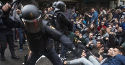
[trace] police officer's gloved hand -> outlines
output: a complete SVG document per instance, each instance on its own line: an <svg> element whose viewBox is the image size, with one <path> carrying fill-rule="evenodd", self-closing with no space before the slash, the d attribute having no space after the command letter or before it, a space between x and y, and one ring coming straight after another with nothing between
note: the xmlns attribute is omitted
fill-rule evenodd
<svg viewBox="0 0 125 65"><path fill-rule="evenodd" d="M73 45L73 43L70 39L70 37L69 39L66 35L62 35L59 40L61 41L63 45L72 50L74 50L71 48L75 47Z"/></svg>
<svg viewBox="0 0 125 65"><path fill-rule="evenodd" d="M77 55L77 51L76 48L73 43L70 39L71 38L66 37L68 36L62 35L60 38L60 40L63 44L65 46L70 50L74 53L73 54Z"/></svg>
<svg viewBox="0 0 125 65"><path fill-rule="evenodd" d="M75 46L73 45L72 44L72 49L71 50L76 57L78 54L78 52Z"/></svg>
<svg viewBox="0 0 125 65"><path fill-rule="evenodd" d="M72 47L71 51L76 51L76 48L73 44Z"/></svg>

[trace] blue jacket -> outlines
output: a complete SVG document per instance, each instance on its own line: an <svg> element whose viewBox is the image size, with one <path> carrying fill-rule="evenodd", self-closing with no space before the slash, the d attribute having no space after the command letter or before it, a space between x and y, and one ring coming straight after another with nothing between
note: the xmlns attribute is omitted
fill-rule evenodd
<svg viewBox="0 0 125 65"><path fill-rule="evenodd" d="M125 56L121 55L117 54L119 55L117 55L111 59L101 65L125 65Z"/></svg>
<svg viewBox="0 0 125 65"><path fill-rule="evenodd" d="M124 31L125 29L125 22L121 23L121 26Z"/></svg>
<svg viewBox="0 0 125 65"><path fill-rule="evenodd" d="M94 24L95 22L97 26L98 24L98 12L96 11L92 13L91 23L93 20L94 22Z"/></svg>

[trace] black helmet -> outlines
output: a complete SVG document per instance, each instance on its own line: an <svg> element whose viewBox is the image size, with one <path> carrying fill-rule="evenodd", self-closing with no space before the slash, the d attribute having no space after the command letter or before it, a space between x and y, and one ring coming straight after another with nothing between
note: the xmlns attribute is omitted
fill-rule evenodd
<svg viewBox="0 0 125 65"><path fill-rule="evenodd" d="M21 9L22 13L22 19L31 21L32 20L37 19L41 17L41 14L37 7L34 5L28 4L30 5L26 5Z"/></svg>
<svg viewBox="0 0 125 65"><path fill-rule="evenodd" d="M62 1L58 1L57 3L56 1L55 11L56 9L64 12L66 8L66 4L63 2Z"/></svg>

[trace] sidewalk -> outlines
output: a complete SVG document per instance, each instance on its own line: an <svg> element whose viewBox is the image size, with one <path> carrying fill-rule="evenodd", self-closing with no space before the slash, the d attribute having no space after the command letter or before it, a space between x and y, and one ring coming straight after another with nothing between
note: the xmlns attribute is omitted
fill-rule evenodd
<svg viewBox="0 0 125 65"><path fill-rule="evenodd" d="M6 61L0 61L0 65L23 65L24 57L28 52L28 50L27 45L24 45L24 50L23 51L19 51L19 47L17 47L15 48L16 52L16 55L20 57L20 59L19 60L15 60L11 59L11 55L9 49L7 48L5 52ZM43 57L39 60L41 61L37 61L39 62L35 65L52 65L50 61L45 57ZM19 43L16 42L15 44L17 45Z"/></svg>

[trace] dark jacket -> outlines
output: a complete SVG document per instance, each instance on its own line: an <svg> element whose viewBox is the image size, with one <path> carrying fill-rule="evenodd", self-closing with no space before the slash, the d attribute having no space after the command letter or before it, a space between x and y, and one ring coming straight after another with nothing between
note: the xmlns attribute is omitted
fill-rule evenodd
<svg viewBox="0 0 125 65"><path fill-rule="evenodd" d="M11 31L12 28L16 27L20 27L22 25L20 24L21 22L16 21L12 20L10 14L9 16L9 12L3 12L0 8L0 13L2 13L0 16L0 32L4 32ZM11 22L10 23L10 21L11 21Z"/></svg>
<svg viewBox="0 0 125 65"><path fill-rule="evenodd" d="M53 26L58 30L62 32L67 35L67 34L70 30L71 32L73 28L73 25L71 21L69 21L63 12L58 11L56 12L55 12L54 16L56 16L56 20L55 24L57 25Z"/></svg>

